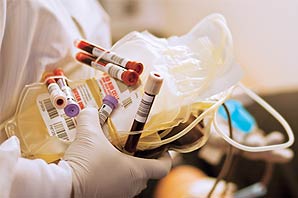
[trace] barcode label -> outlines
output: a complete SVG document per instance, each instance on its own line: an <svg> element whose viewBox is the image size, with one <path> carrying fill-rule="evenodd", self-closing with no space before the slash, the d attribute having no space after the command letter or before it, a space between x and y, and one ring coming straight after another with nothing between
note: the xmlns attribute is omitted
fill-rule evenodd
<svg viewBox="0 0 298 198"><path fill-rule="evenodd" d="M59 115L56 108L54 107L50 99L51 98L46 98L48 99L43 100L43 103L50 118L51 119L53 119Z"/></svg>
<svg viewBox="0 0 298 198"><path fill-rule="evenodd" d="M74 119L69 117L64 114L63 115L64 119L69 130L75 129L75 124Z"/></svg>
<svg viewBox="0 0 298 198"><path fill-rule="evenodd" d="M109 62L108 67L109 65L107 73L111 76L120 80L121 80L122 73L124 72L124 69L120 67L110 63Z"/></svg>
<svg viewBox="0 0 298 198"><path fill-rule="evenodd" d="M130 96L129 98L124 99L122 102L122 104L124 108L127 108L128 105L132 104L132 100Z"/></svg>
<svg viewBox="0 0 298 198"><path fill-rule="evenodd" d="M38 96L36 101L42 118L50 136L56 136L62 140L72 141L75 138L76 128L75 122L73 118L69 118L69 117L65 115L65 113L63 109L56 109L52 104L49 97L50 97L49 94L45 93Z"/></svg>
<svg viewBox="0 0 298 198"><path fill-rule="evenodd" d="M140 122L145 123L148 117L153 101L155 96L152 96L148 95L145 93L142 99L137 112L135 119Z"/></svg>
<svg viewBox="0 0 298 198"><path fill-rule="evenodd" d="M105 104L103 104L101 108L100 108L98 112L99 112L99 118L101 126L105 123L106 119L108 118L112 111L112 108Z"/></svg>
<svg viewBox="0 0 298 198"><path fill-rule="evenodd" d="M124 60L124 58L122 58L114 54L109 58L114 62L114 63L122 65L122 64Z"/></svg>
<svg viewBox="0 0 298 198"><path fill-rule="evenodd" d="M62 139L65 140L69 140L69 139L63 124L62 122L57 122L59 123L55 123L52 125L56 134L57 137Z"/></svg>

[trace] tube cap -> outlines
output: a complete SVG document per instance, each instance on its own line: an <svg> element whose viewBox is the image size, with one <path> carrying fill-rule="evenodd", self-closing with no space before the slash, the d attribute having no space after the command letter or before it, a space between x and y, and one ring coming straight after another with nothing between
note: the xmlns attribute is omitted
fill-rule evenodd
<svg viewBox="0 0 298 198"><path fill-rule="evenodd" d="M108 105L109 106L114 110L117 106L118 105L118 101L114 96L110 95L106 95L103 100L103 103Z"/></svg>
<svg viewBox="0 0 298 198"><path fill-rule="evenodd" d="M62 68L55 68L53 72L54 72L54 75L60 76L64 76L64 72Z"/></svg>
<svg viewBox="0 0 298 198"><path fill-rule="evenodd" d="M152 73L151 71L147 79L144 89L145 92L151 95L157 95L159 92L163 82L163 77L158 73L153 71Z"/></svg>
<svg viewBox="0 0 298 198"><path fill-rule="evenodd" d="M53 97L53 101L54 105L57 109L62 109L66 107L67 103L66 97L63 95L62 96L63 92L61 92L61 95L57 95Z"/></svg>
<svg viewBox="0 0 298 198"><path fill-rule="evenodd" d="M80 111L80 109L79 105L75 102L71 100L68 100L68 104L65 106L64 110L65 114L69 117L74 117L78 115Z"/></svg>
<svg viewBox="0 0 298 198"><path fill-rule="evenodd" d="M129 69L130 69L135 71L139 74L140 76L143 71L143 64L138 62L133 61L129 61L128 63L127 61L126 68Z"/></svg>
<svg viewBox="0 0 298 198"><path fill-rule="evenodd" d="M122 76L121 77L121 78L126 85L130 86L135 85L138 81L139 77L138 73L133 70L129 69L127 71L123 72Z"/></svg>

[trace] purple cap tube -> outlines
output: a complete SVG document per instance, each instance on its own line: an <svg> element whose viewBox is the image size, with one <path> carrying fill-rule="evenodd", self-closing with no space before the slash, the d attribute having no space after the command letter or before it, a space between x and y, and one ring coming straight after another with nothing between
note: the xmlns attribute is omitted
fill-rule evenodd
<svg viewBox="0 0 298 198"><path fill-rule="evenodd" d="M78 115L80 111L80 107L79 106L76 102L72 100L68 100L68 104L65 106L64 110L65 114L69 117L74 117Z"/></svg>
<svg viewBox="0 0 298 198"><path fill-rule="evenodd" d="M118 103L118 101L114 96L110 95L106 95L103 100L103 104L99 110L98 109L99 115L100 125L102 126L115 108L117 107Z"/></svg>

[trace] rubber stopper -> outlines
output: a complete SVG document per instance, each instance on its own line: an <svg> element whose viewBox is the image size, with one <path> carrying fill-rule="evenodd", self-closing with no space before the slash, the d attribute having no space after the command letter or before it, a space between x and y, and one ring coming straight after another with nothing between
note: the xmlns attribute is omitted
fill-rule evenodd
<svg viewBox="0 0 298 198"><path fill-rule="evenodd" d="M157 95L159 92L163 82L163 77L158 73L153 71L152 73L151 71L148 77L145 85L144 90L147 94L153 95Z"/></svg>
<svg viewBox="0 0 298 198"><path fill-rule="evenodd" d="M114 96L110 95L106 95L103 100L103 103L108 105L109 106L114 110L117 106L118 105L118 101Z"/></svg>
<svg viewBox="0 0 298 198"><path fill-rule="evenodd" d="M80 107L79 106L76 102L69 100L68 99L68 103L64 109L65 114L69 117L74 117L78 115L80 111Z"/></svg>
<svg viewBox="0 0 298 198"><path fill-rule="evenodd" d="M129 61L126 65L126 68L129 69L136 71L140 76L143 71L143 64L138 62L133 61Z"/></svg>
<svg viewBox="0 0 298 198"><path fill-rule="evenodd" d="M121 78L126 85L130 86L135 85L138 81L139 77L138 73L133 70L128 69L127 71L123 72L122 76L121 77Z"/></svg>

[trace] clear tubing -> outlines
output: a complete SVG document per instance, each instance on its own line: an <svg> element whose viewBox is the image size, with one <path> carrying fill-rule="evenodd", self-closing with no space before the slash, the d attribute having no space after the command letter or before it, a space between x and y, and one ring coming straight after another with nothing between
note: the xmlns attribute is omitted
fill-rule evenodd
<svg viewBox="0 0 298 198"><path fill-rule="evenodd" d="M222 131L218 125L217 120L217 112L214 112L214 120L213 124L216 130L220 136L230 144L239 149L242 150L250 152L261 152L275 150L287 148L291 146L294 142L294 137L293 132L291 128L284 118L273 108L266 102L260 97L252 91L247 88L242 84L238 82L238 86L250 97L254 100L272 115L276 120L280 122L280 123L284 128L287 134L289 139L287 142L280 144L264 146L254 147L244 145L237 142L231 139Z"/></svg>

